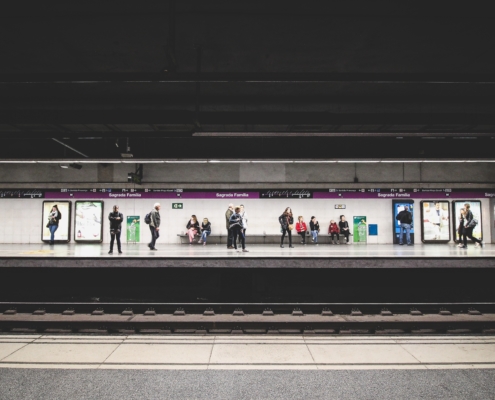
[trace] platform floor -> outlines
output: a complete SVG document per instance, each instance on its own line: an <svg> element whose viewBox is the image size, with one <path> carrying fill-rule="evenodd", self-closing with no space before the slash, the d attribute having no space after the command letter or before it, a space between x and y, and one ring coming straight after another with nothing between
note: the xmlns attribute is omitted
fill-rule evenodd
<svg viewBox="0 0 495 400"><path fill-rule="evenodd" d="M418 244L411 246L362 244L342 245L333 245L295 244L293 249L286 247L282 249L276 245L248 245L246 253L228 249L222 245L200 245L160 244L157 251L152 251L144 244L123 244L123 254L118 254L115 248L112 255L108 255L108 244L60 244L53 246L45 244L0 244L0 267L60 267L69 268L86 267L131 268L142 267L159 268L168 267L183 268L187 267L234 268L394 268L495 268L495 245L487 244L482 248L472 245L465 249L460 249L454 244Z"/></svg>
<svg viewBox="0 0 495 400"><path fill-rule="evenodd" d="M43 398L58 399L101 398L114 399L145 398L244 399L261 398L265 399L332 398L355 399L413 399L424 398L447 399L493 399L495 391L495 338L488 336L436 336L432 337L396 336L332 336L325 337L313 336L239 336L94 336L0 335L0 398L5 399L28 399Z"/></svg>

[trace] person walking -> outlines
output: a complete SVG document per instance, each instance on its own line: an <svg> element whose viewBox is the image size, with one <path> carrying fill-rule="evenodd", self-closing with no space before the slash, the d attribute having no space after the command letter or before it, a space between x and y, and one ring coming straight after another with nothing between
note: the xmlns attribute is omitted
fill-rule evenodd
<svg viewBox="0 0 495 400"><path fill-rule="evenodd" d="M336 222L333 220L331 220L329 225L328 232L328 233L331 237L333 244L340 244L339 235L340 231L338 226ZM337 237L337 241L335 241L335 236Z"/></svg>
<svg viewBox="0 0 495 400"><path fill-rule="evenodd" d="M196 215L192 215L186 226L189 238L189 244L192 245L194 240L195 236L199 234L200 230L200 228Z"/></svg>
<svg viewBox="0 0 495 400"><path fill-rule="evenodd" d="M248 218L247 213L245 210L244 205L241 204L240 207L240 212L242 219L243 233L245 238L245 236L247 228Z"/></svg>
<svg viewBox="0 0 495 400"><path fill-rule="evenodd" d="M404 209L397 214L396 218L400 223L400 230L399 245L404 245L403 240L404 232L406 233L406 237L407 245L412 245L411 240L410 234L412 221L412 215L410 211L408 206L404 206Z"/></svg>
<svg viewBox="0 0 495 400"><path fill-rule="evenodd" d="M465 220L465 208L461 208L460 211L459 220L459 224L457 230L458 237L459 239L457 240L458 244L457 248L458 247L463 247L463 239Z"/></svg>
<svg viewBox="0 0 495 400"><path fill-rule="evenodd" d="M298 217L298 222L297 222L295 227L297 232L301 237L301 244L305 245L306 244L305 240L306 236L307 226L302 215Z"/></svg>
<svg viewBox="0 0 495 400"><path fill-rule="evenodd" d="M211 233L211 224L208 219L209 218L204 218L202 223L201 226L201 238L199 241L200 244L203 243L203 245L206 245L207 239L207 235L208 237Z"/></svg>
<svg viewBox="0 0 495 400"><path fill-rule="evenodd" d="M50 245L54 245L55 243L55 239L54 237L57 230L59 226L59 221L62 217L62 215L60 211L59 210L57 205L53 205L51 212L49 213L47 227L49 228L50 232Z"/></svg>
<svg viewBox="0 0 495 400"><path fill-rule="evenodd" d="M289 248L293 248L292 243L292 233L293 225L294 221L292 211L290 207L287 207L283 213L279 218L279 222L281 226L282 235L281 238L281 242L280 247L284 249L284 239L287 233L289 240Z"/></svg>
<svg viewBox="0 0 495 400"><path fill-rule="evenodd" d="M119 207L116 205L113 206L113 211L109 213L108 218L110 222L110 233L111 237L110 248L108 254L113 254L113 250L115 239L117 242L118 253L122 255L120 236L121 238L121 233L123 217L123 214L119 212Z"/></svg>
<svg viewBox="0 0 495 400"><path fill-rule="evenodd" d="M342 215L340 216L339 227L340 233L343 234L346 240L346 245L348 245L350 244L349 239L350 231L349 229L349 225L344 215Z"/></svg>
<svg viewBox="0 0 495 400"><path fill-rule="evenodd" d="M226 221L227 235L227 248L229 249L233 249L232 242L232 233L230 229L230 219L234 212L234 206L232 203L228 205L228 208L225 214Z"/></svg>
<svg viewBox="0 0 495 400"><path fill-rule="evenodd" d="M239 238L239 241L242 247L242 252L248 252L245 247L245 237L243 232L242 217L240 213L241 209L240 207L235 207L234 213L230 216L230 224L229 226L232 233L233 241L233 248L237 250L237 238Z"/></svg>
<svg viewBox="0 0 495 400"><path fill-rule="evenodd" d="M467 249L467 238L476 243L475 247L483 247L484 245L483 241L474 237L473 236L473 231L476 226L478 222L474 217L472 212L470 209L470 204L464 204L465 212L465 221L463 233L463 245L461 248Z"/></svg>
<svg viewBox="0 0 495 400"><path fill-rule="evenodd" d="M310 229L312 237L312 241L316 244L318 244L318 237L320 230L319 222L317 221L315 216L312 216L310 222Z"/></svg>
<svg viewBox="0 0 495 400"><path fill-rule="evenodd" d="M150 213L150 224L149 224L151 235L151 241L148 245L151 251L152 250L157 250L155 246L156 242L156 241L159 237L160 224L161 220L160 214L159 212L161 208L161 207L160 203L155 203L153 208L151 212Z"/></svg>

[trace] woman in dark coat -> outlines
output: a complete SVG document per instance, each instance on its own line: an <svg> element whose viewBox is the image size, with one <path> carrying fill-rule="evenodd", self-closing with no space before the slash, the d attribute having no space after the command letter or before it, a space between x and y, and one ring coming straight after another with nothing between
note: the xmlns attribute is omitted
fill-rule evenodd
<svg viewBox="0 0 495 400"><path fill-rule="evenodd" d="M344 215L342 215L340 216L339 227L340 233L344 235L346 240L346 244L349 245L349 236L350 234L349 225Z"/></svg>
<svg viewBox="0 0 495 400"><path fill-rule="evenodd" d="M284 239L287 233L289 240L289 248L293 248L292 243L292 232L291 232L293 228L294 220L291 208L287 207L283 213L279 218L279 222L281 226L282 235L281 239L281 243L280 247L284 249Z"/></svg>

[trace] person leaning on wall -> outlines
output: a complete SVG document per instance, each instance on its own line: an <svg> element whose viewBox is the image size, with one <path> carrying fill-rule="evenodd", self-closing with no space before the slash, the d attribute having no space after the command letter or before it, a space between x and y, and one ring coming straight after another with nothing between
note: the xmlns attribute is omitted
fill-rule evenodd
<svg viewBox="0 0 495 400"><path fill-rule="evenodd" d="M113 254L113 249L115 240L117 241L118 253L122 254L120 237L121 237L122 224L123 218L123 214L119 212L119 207L116 205L113 206L113 211L109 213L108 218L110 222L110 233L111 237L110 248L108 254Z"/></svg>
<svg viewBox="0 0 495 400"><path fill-rule="evenodd" d="M55 238L54 240L55 233L59 226L59 221L62 217L62 215L60 211L59 210L57 205L54 205L48 217L48 221L47 226L49 228L50 232L50 245L54 245L55 243Z"/></svg>
<svg viewBox="0 0 495 400"><path fill-rule="evenodd" d="M151 235L151 241L148 245L151 251L152 250L157 250L155 246L156 242L156 241L159 237L159 234L161 219L159 211L161 207L160 203L155 203L153 208L151 212L150 213L150 224L149 224Z"/></svg>
<svg viewBox="0 0 495 400"><path fill-rule="evenodd" d="M226 224L227 234L227 248L229 249L233 249L232 242L232 232L230 228L230 219L234 212L234 204L230 203L226 212L225 213Z"/></svg>

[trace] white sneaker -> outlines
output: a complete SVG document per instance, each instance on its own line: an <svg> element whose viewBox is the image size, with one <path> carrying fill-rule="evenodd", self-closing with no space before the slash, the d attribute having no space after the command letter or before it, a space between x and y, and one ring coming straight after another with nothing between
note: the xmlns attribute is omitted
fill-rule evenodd
<svg viewBox="0 0 495 400"><path fill-rule="evenodd" d="M476 241L475 247L480 247L480 244L477 242Z"/></svg>

